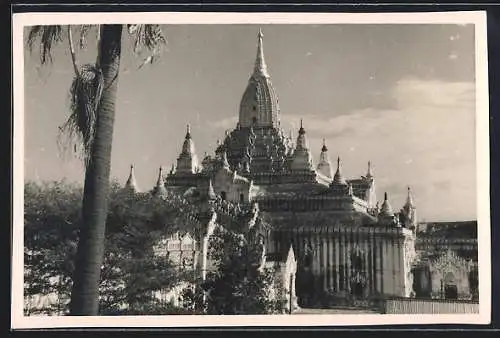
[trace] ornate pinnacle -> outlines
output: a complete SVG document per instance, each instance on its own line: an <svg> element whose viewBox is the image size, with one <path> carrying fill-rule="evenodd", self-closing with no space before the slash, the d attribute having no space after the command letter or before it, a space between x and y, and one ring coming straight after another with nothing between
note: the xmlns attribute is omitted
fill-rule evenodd
<svg viewBox="0 0 500 338"><path fill-rule="evenodd" d="M413 207L414 203L413 204L413 199L411 191L411 189L408 185L407 192L407 197L406 206Z"/></svg>
<svg viewBox="0 0 500 338"><path fill-rule="evenodd" d="M209 182L208 191L207 193L208 197L209 200L213 200L216 199L216 195L212 184L212 180L210 178Z"/></svg>
<svg viewBox="0 0 500 338"><path fill-rule="evenodd" d="M391 206L388 200L388 195L386 191L384 194L384 201L381 207L380 214L380 215L385 216L394 216L394 214Z"/></svg>
<svg viewBox="0 0 500 338"><path fill-rule="evenodd" d="M162 176L162 166L159 167L159 172L158 176L157 185L160 186L163 174Z"/></svg>
<svg viewBox="0 0 500 338"><path fill-rule="evenodd" d="M132 164L130 167L130 171L128 179L126 183L126 187L131 189L136 192L138 191L134 171L134 167Z"/></svg>
<svg viewBox="0 0 500 338"><path fill-rule="evenodd" d="M304 120L300 119L300 123L299 134L303 134L305 133L305 129L303 127L303 121Z"/></svg>
<svg viewBox="0 0 500 338"><path fill-rule="evenodd" d="M266 77L270 77L267 71L267 66L265 62L263 48L263 36L264 36L261 29L260 28L258 36L257 55L255 63L254 71L254 75L258 75Z"/></svg>
<svg viewBox="0 0 500 338"><path fill-rule="evenodd" d="M368 168L366 176L366 178L372 178L373 176L371 164L371 161L368 161Z"/></svg>
<svg viewBox="0 0 500 338"><path fill-rule="evenodd" d="M228 163L227 153L225 150L222 155L223 157L223 167L226 168L230 168L229 161Z"/></svg>
<svg viewBox="0 0 500 338"><path fill-rule="evenodd" d="M324 152L328 151L328 147L327 149L325 138L323 138L323 144L321 150L323 152Z"/></svg>
<svg viewBox="0 0 500 338"><path fill-rule="evenodd" d="M164 185L163 180L163 176L162 172L163 172L162 168L160 165L159 170L158 178L155 189L153 190L155 195L162 197L164 197L165 196L167 192Z"/></svg>
<svg viewBox="0 0 500 338"><path fill-rule="evenodd" d="M340 158L338 155L337 162L337 169L332 183L341 184L345 185L347 183L341 172Z"/></svg>

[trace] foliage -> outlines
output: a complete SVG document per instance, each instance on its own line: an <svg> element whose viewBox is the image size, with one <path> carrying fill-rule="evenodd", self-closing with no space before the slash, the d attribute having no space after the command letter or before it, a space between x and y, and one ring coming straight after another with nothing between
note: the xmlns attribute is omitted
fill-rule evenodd
<svg viewBox="0 0 500 338"><path fill-rule="evenodd" d="M25 197L24 201L25 217L24 235L25 289L25 294L33 296L39 294L47 295L58 294L63 300L69 296L71 285L71 274L73 267L73 259L76 251L77 227L80 218L81 189L64 182L56 182L40 184L30 182L25 184ZM54 308L42 309L42 313L55 312Z"/></svg>
<svg viewBox="0 0 500 338"><path fill-rule="evenodd" d="M156 312L151 294L154 290L173 287L183 276L178 274L166 259L154 255L153 246L162 236L167 236L177 229L173 225L184 221L185 215L180 215L172 204L155 198L149 194L135 195L125 193L113 184L110 196L110 205L107 222L106 249L101 276L100 295L100 307L102 313L122 313L124 305L128 305L126 310L139 312L144 310ZM82 189L64 182L58 182L38 184L29 181L25 186L25 225L24 229L25 247L25 296L57 294L60 299L67 300L71 291L73 263L78 237L78 227L80 220L80 205L82 197ZM61 306L57 304L40 310L28 309L32 313L54 313L55 307L60 306L64 309L67 305L65 300ZM168 308L164 311L173 311Z"/></svg>
<svg viewBox="0 0 500 338"><path fill-rule="evenodd" d="M52 61L52 57L51 53L53 46L53 44L57 44L63 40L62 35L62 26L54 25L38 25L32 27L29 32L27 41L28 45L30 51L32 51L37 40L40 39L40 60L41 64L45 64Z"/></svg>
<svg viewBox="0 0 500 338"><path fill-rule="evenodd" d="M280 293L274 282L274 270L261 267L262 252L260 246L247 241L244 235L236 232L219 230L215 232L211 245L211 256L216 262L216 268L211 272L207 274L207 279L202 286L206 293L206 313L211 314L264 314L281 313L285 303L278 297L271 296L273 291Z"/></svg>
<svg viewBox="0 0 500 338"><path fill-rule="evenodd" d="M81 152L84 156L84 158L88 164L90 154L95 134L98 106L103 92L104 82L103 74L101 69L92 64L87 64L82 66L78 73L74 77L70 89L70 96L71 100L70 107L71 112L66 122L61 126L60 131L66 134L69 140L77 141L75 145L80 145L82 149Z"/></svg>
<svg viewBox="0 0 500 338"><path fill-rule="evenodd" d="M154 246L159 240L181 230L193 231L196 227L200 210L196 203L191 204L179 196L169 195L164 199L156 198L150 194L133 194L122 189L115 182L111 187L106 230L106 247L101 275L100 294L100 314L111 315L195 313L220 314L260 314L281 312L284 304L270 295L274 286L274 274L272 270L261 269L262 250L243 231L243 224L251 218L249 210L234 207L224 214L221 206L214 206L220 213L219 226L210 240L209 256L215 265L215 270L208 273L206 281L195 280L192 287L185 288L182 293L182 310L152 297L154 291L170 289L183 281L193 282L192 272L180 272L163 257L154 254ZM63 302L46 307L37 311L46 314L67 312L67 300L71 291L73 263L81 218L79 205L82 198L82 188L62 182L38 184L29 181L25 187L25 296L56 293ZM28 309L32 315L37 313L36 309Z"/></svg>

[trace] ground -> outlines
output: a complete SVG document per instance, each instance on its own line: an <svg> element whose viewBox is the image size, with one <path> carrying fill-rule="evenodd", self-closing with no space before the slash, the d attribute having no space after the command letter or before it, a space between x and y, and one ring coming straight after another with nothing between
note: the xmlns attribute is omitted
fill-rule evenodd
<svg viewBox="0 0 500 338"><path fill-rule="evenodd" d="M362 309L346 308L324 309L315 309L301 308L292 313L295 315L296 313L297 315L304 314L380 314L377 311L368 309Z"/></svg>

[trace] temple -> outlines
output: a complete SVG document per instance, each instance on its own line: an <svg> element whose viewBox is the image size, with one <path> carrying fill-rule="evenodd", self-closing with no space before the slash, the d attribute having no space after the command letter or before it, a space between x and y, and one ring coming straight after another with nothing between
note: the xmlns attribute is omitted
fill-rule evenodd
<svg viewBox="0 0 500 338"><path fill-rule="evenodd" d="M202 200L219 200L224 203L250 208L270 226L264 230L259 230L265 251L266 264L278 267L282 280L294 280L294 306L314 307L326 299L368 299L376 297L445 297L436 291L454 283L461 274L466 274L468 280L472 266L454 253L442 250L430 258L418 253L416 245L418 228L417 211L412 191L408 186L406 203L398 210L391 205L390 196L385 192L380 202L376 194L375 176L371 161L367 160L366 175L350 179L343 170L341 157L331 162L326 140L323 141L320 157L315 166L308 141L307 121L301 121L295 140L286 134L280 123L281 113L277 94L273 86L264 54L263 33L259 31L255 65L239 105L239 120L217 145L213 155L205 155L199 163L195 148L195 137L188 126L176 164L164 178L160 169L158 184L152 191L160 195L170 191ZM209 225L204 235L197 238L191 236L187 239L198 244L198 250L193 246L189 257L196 257L195 251L205 252L196 262L206 271L206 245L211 230ZM468 282L460 284L457 294L447 293L448 297L471 298L473 293ZM131 167L131 175L126 185L127 189L138 191ZM170 239L182 246L184 238ZM429 277L434 270L439 271L439 275L433 274L435 280ZM445 270L448 265L453 266L453 271Z"/></svg>

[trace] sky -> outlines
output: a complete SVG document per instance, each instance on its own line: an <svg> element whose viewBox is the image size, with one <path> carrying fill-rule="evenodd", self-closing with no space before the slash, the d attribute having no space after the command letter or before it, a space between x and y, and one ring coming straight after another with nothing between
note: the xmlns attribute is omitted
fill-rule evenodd
<svg viewBox="0 0 500 338"><path fill-rule="evenodd" d="M282 127L286 130L291 129L295 138L302 117L314 161L318 162L322 139L326 139L332 164L340 155L344 176L355 178L365 174L368 160L372 163L379 201L387 191L393 208L399 210L405 202L407 186L411 186L420 221L452 221L476 219L475 102L474 26L432 24L394 25L266 25L161 25L168 42L159 62L139 68L145 55L133 54L129 34L124 32L110 175L123 183L127 180L130 165L134 164L139 189L148 190L155 185L159 166L169 169L179 155L188 122L199 158L213 153L217 139L223 139L225 131L235 127L241 98L250 77L255 59L258 29L262 27L265 59L280 103ZM84 184L83 163L58 147L58 129L68 117L69 98L68 93L73 75L67 41L54 48L52 64L40 66L38 50L25 51L25 180L65 180ZM77 57L81 64L95 59L95 38L89 36L87 50L77 50Z"/></svg>

